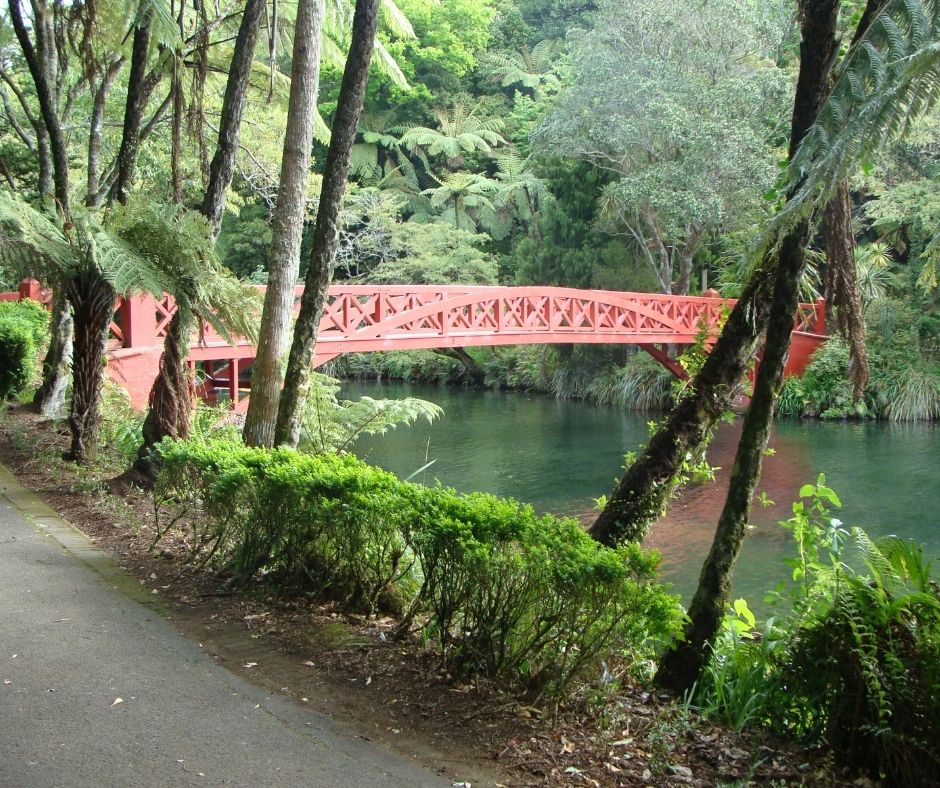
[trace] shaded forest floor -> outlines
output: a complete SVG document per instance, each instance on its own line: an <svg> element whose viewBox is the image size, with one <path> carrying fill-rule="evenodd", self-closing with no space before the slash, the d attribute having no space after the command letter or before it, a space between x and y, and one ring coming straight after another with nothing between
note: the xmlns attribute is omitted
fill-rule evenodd
<svg viewBox="0 0 940 788"><path fill-rule="evenodd" d="M869 785L834 770L823 752L808 752L758 734L739 734L708 722L648 688L632 684L558 708L533 705L484 682L457 684L437 659L418 642L394 642L394 619L358 616L303 598L285 598L263 588L235 595L211 571L195 569L181 562L187 546L172 537L153 547L153 511L150 497L132 489L118 496L108 492L105 481L123 470L113 458L103 458L94 468L78 468L59 459L67 444L67 430L20 408L12 408L0 420L0 459L21 481L84 533L150 592L156 607L229 669L268 689L336 718L362 737L378 740L451 774L469 770L490 784L519 786L552 785L632 786L643 785Z"/></svg>

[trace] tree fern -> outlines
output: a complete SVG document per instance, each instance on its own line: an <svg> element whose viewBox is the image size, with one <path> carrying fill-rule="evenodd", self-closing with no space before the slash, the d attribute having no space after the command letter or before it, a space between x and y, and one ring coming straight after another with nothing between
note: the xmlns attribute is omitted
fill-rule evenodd
<svg viewBox="0 0 940 788"><path fill-rule="evenodd" d="M126 205L115 207L109 226L124 244L132 245L138 254L148 259L160 285L158 293L169 292L194 311L200 319L209 323L229 342L239 335L251 339L256 338L262 297L257 289L244 284L221 265L216 256L207 221L202 214L184 210L174 205L160 205L138 196L130 199Z"/></svg>
<svg viewBox="0 0 940 788"><path fill-rule="evenodd" d="M786 204L768 226L762 238L762 248L781 236L801 218L821 210L831 197L838 183L887 141L906 134L915 120L934 105L940 95L940 0L888 0L873 16L867 30L861 32L835 72L835 83L814 124L804 138L778 188L792 191Z"/></svg>
<svg viewBox="0 0 940 788"><path fill-rule="evenodd" d="M300 447L316 452L345 452L362 435L383 434L401 424L411 425L420 418L427 419L429 423L443 414L442 408L432 403L416 398L407 398L399 400L376 400L369 397L363 397L356 401L339 400L337 396L340 389L340 382L323 374L314 373L304 420L304 437Z"/></svg>

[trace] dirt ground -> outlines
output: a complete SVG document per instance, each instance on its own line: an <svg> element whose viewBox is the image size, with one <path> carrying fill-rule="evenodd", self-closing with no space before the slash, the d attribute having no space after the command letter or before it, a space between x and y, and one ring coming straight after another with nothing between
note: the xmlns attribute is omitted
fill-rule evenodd
<svg viewBox="0 0 940 788"><path fill-rule="evenodd" d="M570 785L612 786L715 785L846 785L854 781L830 768L823 753L803 751L757 734L739 735L682 710L665 697L639 686L622 686L604 697L582 698L563 709L532 706L485 683L459 684L419 642L395 642L390 635L393 619L358 617L306 599L284 599L261 589L236 595L208 570L197 571L181 562L187 546L172 536L155 545L151 498L135 489L109 494L105 483L122 469L104 462L93 468L80 468L59 459L67 444L67 430L21 408L10 408L0 418L0 459L22 482L88 536L149 590L155 605L220 662L263 687L335 717L365 738L379 740L428 763L469 767L491 784L511 786Z"/></svg>

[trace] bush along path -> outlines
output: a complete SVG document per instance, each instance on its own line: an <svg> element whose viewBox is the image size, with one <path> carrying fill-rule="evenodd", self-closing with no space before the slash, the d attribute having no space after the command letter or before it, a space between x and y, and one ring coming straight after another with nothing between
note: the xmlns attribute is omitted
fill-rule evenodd
<svg viewBox="0 0 940 788"><path fill-rule="evenodd" d="M300 703L349 718L363 733L446 762L476 761L488 781L510 785L709 785L776 780L783 784L831 784L851 779L830 771L821 752L796 749L762 734L737 734L659 696L647 688L657 644L677 626L677 602L655 582L656 557L635 547L619 552L598 547L571 521L539 516L515 502L406 484L351 457L305 456L292 451L248 449L225 438L164 445L166 469L153 497L131 492L121 499L106 494L98 479L108 478L110 467L76 468L57 459L67 436L28 412L12 410L0 422L0 459L137 577L146 589L169 606L176 624L184 628L233 669Z"/></svg>

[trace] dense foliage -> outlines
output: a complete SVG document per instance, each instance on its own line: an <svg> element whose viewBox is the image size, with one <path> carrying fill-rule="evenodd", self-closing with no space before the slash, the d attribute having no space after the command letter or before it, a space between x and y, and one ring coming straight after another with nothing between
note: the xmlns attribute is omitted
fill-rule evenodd
<svg viewBox="0 0 940 788"><path fill-rule="evenodd" d="M48 324L48 313L40 304L27 300L15 302L0 302L0 401L17 396L33 383L36 373L37 356L46 339Z"/></svg>
<svg viewBox="0 0 940 788"><path fill-rule="evenodd" d="M792 534L796 552L788 561L791 584L781 584L772 596L783 609L760 626L744 600L735 601L693 700L712 714L736 726L759 725L806 743L829 745L842 763L867 770L892 785L934 785L940 775L940 764L934 744L940 733L940 590L921 547L892 536L874 543L861 528L846 530L830 511L841 503L822 477L800 490L801 500L793 505L793 517L780 524Z"/></svg>
<svg viewBox="0 0 940 788"><path fill-rule="evenodd" d="M251 449L234 440L165 443L161 449L163 470L155 494L161 533L180 532L191 547L190 560L216 569L238 583L264 582L369 611L380 609L401 614L400 634L416 629L425 644L433 644L451 671L464 675L482 675L520 686L535 695L568 693L579 683L597 684L602 679L601 659L615 672L651 656L657 646L674 635L680 619L679 603L656 582L657 556L634 545L612 551L591 540L576 521L536 515L530 507L486 494L460 495L446 488L412 485L346 454L304 455L288 449Z"/></svg>

